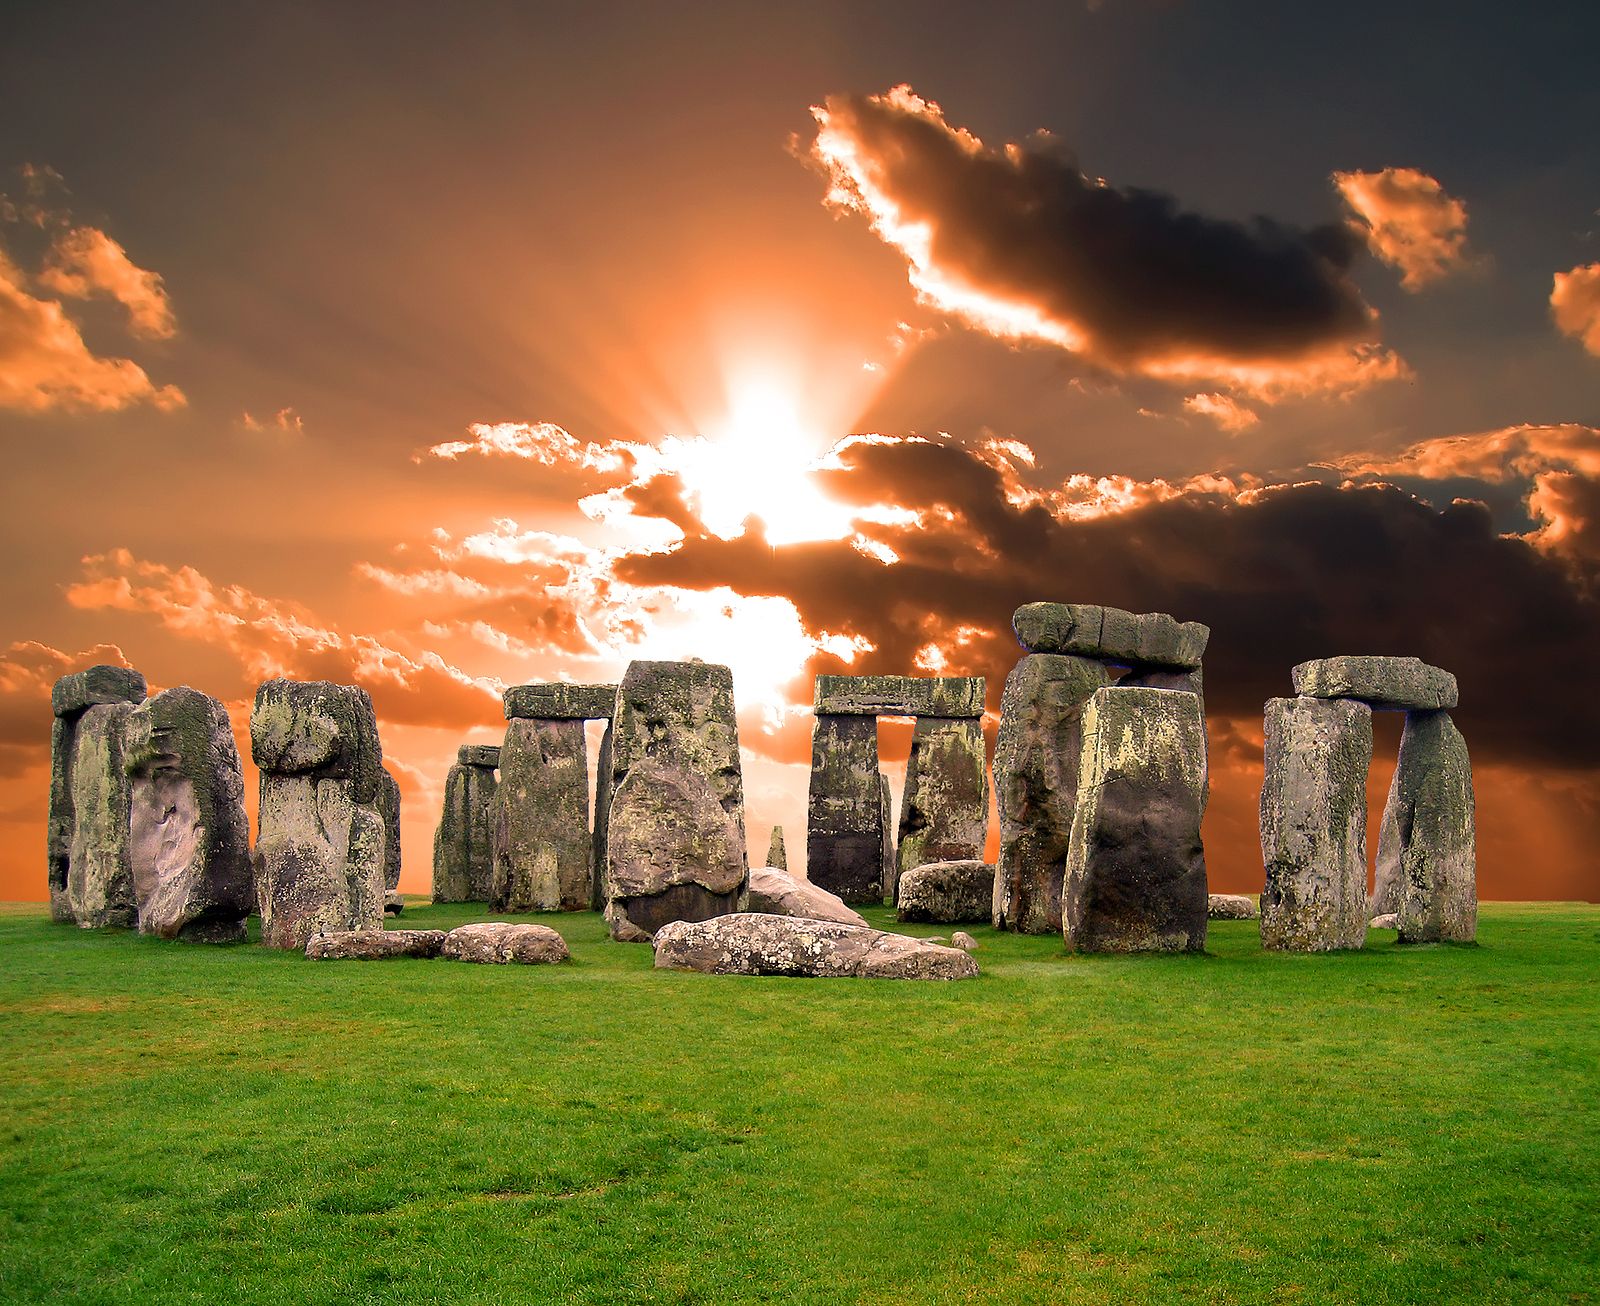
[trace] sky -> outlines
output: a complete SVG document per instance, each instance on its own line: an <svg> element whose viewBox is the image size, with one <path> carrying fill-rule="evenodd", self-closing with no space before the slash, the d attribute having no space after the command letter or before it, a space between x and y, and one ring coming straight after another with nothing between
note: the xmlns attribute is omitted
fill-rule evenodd
<svg viewBox="0 0 1600 1306"><path fill-rule="evenodd" d="M444 776L460 742L496 742L506 683L616 680L632 657L722 660L735 673L752 850L781 823L794 861L803 845L812 677L820 672L984 675L991 749L1017 605L1039 599L1102 603L1204 622L1213 794L1204 829L1213 890L1258 891L1262 705L1308 657L1411 653L1455 672L1477 781L1480 893L1486 898L1600 898L1600 150L1599 11L1590 3L1313 6L1102 0L1010 6L526 4L280 6L13 4L0 13L0 626L0 899L44 899L50 684L65 671L108 660L218 696L244 733L255 685L275 674L360 684L371 692L404 805L402 889L426 893ZM1371 844L1398 741L1399 719L1377 719ZM898 780L910 724L882 722L880 749Z"/></svg>

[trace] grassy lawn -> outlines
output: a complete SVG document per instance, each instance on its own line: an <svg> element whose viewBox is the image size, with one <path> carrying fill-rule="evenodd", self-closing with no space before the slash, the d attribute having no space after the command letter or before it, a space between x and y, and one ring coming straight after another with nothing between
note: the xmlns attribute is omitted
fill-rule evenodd
<svg viewBox="0 0 1600 1306"><path fill-rule="evenodd" d="M1384 932L1359 955L1265 955L1252 922L1214 923L1206 957L1067 958L1058 939L977 934L983 977L956 984L720 978L652 971L649 948L608 943L598 915L553 916L575 958L562 968L485 967L438 961L321 964L247 945L211 949L50 925L41 907L0 911L0 1297L7 1301L448 1302L1600 1302L1600 906L1486 904L1477 948L1397 948ZM471 906L412 907L403 924L442 927L488 916Z"/></svg>

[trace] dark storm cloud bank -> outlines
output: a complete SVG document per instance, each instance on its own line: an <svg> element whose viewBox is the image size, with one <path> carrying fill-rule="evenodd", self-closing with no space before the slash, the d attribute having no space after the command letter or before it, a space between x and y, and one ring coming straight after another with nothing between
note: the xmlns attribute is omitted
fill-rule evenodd
<svg viewBox="0 0 1600 1306"><path fill-rule="evenodd" d="M880 441L845 445L825 477L831 495L851 504L892 503L917 513L916 525L862 524L862 538L899 556L889 566L847 539L771 548L754 522L743 537L725 541L698 530L669 552L623 555L615 571L625 581L788 597L811 631L861 634L876 648L848 668L820 655L811 670L907 671L930 643L941 647L950 673L985 673L993 708L1005 675L1021 654L1008 625L1016 605L1041 598L1109 604L1207 622L1214 632L1205 663L1209 711L1220 717L1258 718L1265 698L1290 693L1289 672L1296 661L1342 653L1411 653L1456 672L1462 687L1460 719L1478 758L1583 769L1600 764L1600 698L1588 693L1553 694L1552 687L1589 684L1600 630L1592 560L1500 533L1484 505L1461 500L1440 508L1392 486L1288 485L1252 491L1143 484L1127 488L1121 509L1075 520L1061 503L1023 496L1003 463L952 443Z"/></svg>

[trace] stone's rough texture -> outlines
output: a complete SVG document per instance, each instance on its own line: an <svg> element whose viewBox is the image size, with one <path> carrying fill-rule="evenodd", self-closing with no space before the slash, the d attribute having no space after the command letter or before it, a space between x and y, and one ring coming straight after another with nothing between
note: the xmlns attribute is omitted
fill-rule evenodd
<svg viewBox="0 0 1600 1306"><path fill-rule="evenodd" d="M124 701L91 706L82 712L74 726L70 767L72 822L65 890L67 917L83 928L116 927L132 928L138 920L132 869L130 841L131 786L125 767L124 741L127 720L135 710L132 704Z"/></svg>
<svg viewBox="0 0 1600 1306"><path fill-rule="evenodd" d="M815 678L814 710L817 715L924 716L951 718L979 718L984 710L985 684L983 677L935 677L821 675Z"/></svg>
<svg viewBox="0 0 1600 1306"><path fill-rule="evenodd" d="M1013 629L1024 648L1031 652L1075 655L1142 667L1199 668L1210 634L1209 627L1197 622L1178 622L1165 613L1134 614L1120 609L1096 605L1037 602L1018 607L1013 617Z"/></svg>
<svg viewBox="0 0 1600 1306"><path fill-rule="evenodd" d="M1259 918L1259 909L1255 900L1251 896L1228 894L1210 894L1208 898L1208 917L1212 920L1250 920Z"/></svg>
<svg viewBox="0 0 1600 1306"><path fill-rule="evenodd" d="M498 781L491 766L466 760L476 748L463 747L457 754L462 760L447 772L441 818L434 841L432 901L436 902L489 901L492 893L492 833L491 812ZM496 766L499 758L499 747L493 749Z"/></svg>
<svg viewBox="0 0 1600 1306"><path fill-rule="evenodd" d="M615 708L618 686L613 684L574 684L561 682L509 686L503 693L504 714L507 720L524 719L552 721L559 720L588 720L611 719Z"/></svg>
<svg viewBox="0 0 1600 1306"><path fill-rule="evenodd" d="M951 934L950 946L969 953L975 950L980 946L974 937L963 931L956 931Z"/></svg>
<svg viewBox="0 0 1600 1306"><path fill-rule="evenodd" d="M892 883L897 865L896 828L891 787L886 773L880 771L878 775L879 813L879 837L881 860L880 888L878 902L882 901L888 886Z"/></svg>
<svg viewBox="0 0 1600 1306"><path fill-rule="evenodd" d="M899 878L914 867L935 862L951 862L981 858L987 835L989 796L984 739L980 720L919 717L914 728L902 800L894 875L886 896L897 902Z"/></svg>
<svg viewBox="0 0 1600 1306"><path fill-rule="evenodd" d="M548 926L528 923L475 923L454 928L443 939L440 955L448 959L470 962L496 964L518 963L527 964L549 964L569 960L569 952L561 935Z"/></svg>
<svg viewBox="0 0 1600 1306"><path fill-rule="evenodd" d="M252 754L261 771L259 833L253 859L264 946L303 950L312 933L381 928L385 895L385 826L376 806L381 770L381 747L370 697L358 687L276 680L264 683L257 692L251 719Z"/></svg>
<svg viewBox="0 0 1600 1306"><path fill-rule="evenodd" d="M1381 709L1430 710L1455 708L1460 700L1455 675L1411 657L1369 656L1341 656L1298 664L1292 670L1292 683L1297 695L1325 699L1353 699Z"/></svg>
<svg viewBox="0 0 1600 1306"><path fill-rule="evenodd" d="M500 757L500 775L491 810L492 846L491 902L496 910L512 912L590 910L593 898L593 843L590 829L586 732L583 719L544 720L514 719L509 722Z"/></svg>
<svg viewBox="0 0 1600 1306"><path fill-rule="evenodd" d="M498 768L501 750L499 745L462 745L458 748L457 765L493 769Z"/></svg>
<svg viewBox="0 0 1600 1306"><path fill-rule="evenodd" d="M1260 904L1262 945L1274 950L1316 951L1362 947L1368 920L1366 892L1366 780L1372 753L1371 709L1353 700L1299 697L1269 699L1265 708L1264 779L1260 802L1260 833L1266 880Z"/></svg>
<svg viewBox="0 0 1600 1306"><path fill-rule="evenodd" d="M775 824L771 831L766 866L782 870L787 870L787 861L783 830L781 826Z"/></svg>
<svg viewBox="0 0 1600 1306"><path fill-rule="evenodd" d="M1091 695L1110 684L1113 676L1098 660L1050 654L1033 654L1023 657L1008 676L1003 693L994 767L1001 837L993 904L993 922L996 928L1031 934L1062 932L1062 892L1082 751L1082 714Z"/></svg>
<svg viewBox="0 0 1600 1306"><path fill-rule="evenodd" d="M612 799L614 793L613 748L613 724L608 721L603 732L597 755L594 816L592 834L593 866L591 910L603 911L606 900L606 881L608 861L608 832Z"/></svg>
<svg viewBox="0 0 1600 1306"><path fill-rule="evenodd" d="M1388 913L1375 916L1369 922L1369 929L1385 929L1394 930L1398 928L1398 916L1394 913Z"/></svg>
<svg viewBox="0 0 1600 1306"><path fill-rule="evenodd" d="M1446 711L1408 712L1380 833L1372 914L1395 913L1401 942L1474 942L1477 914L1474 793L1470 761L1465 742Z"/></svg>
<svg viewBox="0 0 1600 1306"><path fill-rule="evenodd" d="M765 914L743 914L696 922L677 921L658 929L655 939L655 967L713 974L942 980L970 978L979 974L977 964L963 951L865 927Z"/></svg>
<svg viewBox="0 0 1600 1306"><path fill-rule="evenodd" d="M614 785L619 787L631 767L646 756L702 774L710 781L720 803L744 831L744 811L742 776L731 671L725 666L694 661L678 662L636 661L630 664L617 693L617 712L613 723L612 766Z"/></svg>
<svg viewBox="0 0 1600 1306"><path fill-rule="evenodd" d="M750 869L748 910L752 912L866 926L866 920L835 895L782 869L768 866Z"/></svg>
<svg viewBox="0 0 1600 1306"><path fill-rule="evenodd" d="M162 937L206 941L242 941L246 920L255 907L242 769L227 711L219 701L186 686L166 690L134 708L126 720L124 765L131 779L129 849L140 931Z"/></svg>
<svg viewBox="0 0 1600 1306"><path fill-rule="evenodd" d="M882 902L886 889L885 869L893 864L884 847L888 823L883 782L879 770L877 723L875 717L819 714L814 719L807 825L807 879L849 903Z"/></svg>
<svg viewBox="0 0 1600 1306"><path fill-rule="evenodd" d="M1205 714L1203 683L1203 672L1199 667L1191 670L1156 668L1146 668L1128 671L1116 681L1118 686L1156 688L1191 693L1199 699L1203 722ZM1202 812L1209 801L1209 768L1202 794Z"/></svg>
<svg viewBox="0 0 1600 1306"><path fill-rule="evenodd" d="M614 794L610 826L607 917L615 940L643 942L671 920L702 920L740 910L746 900L747 870L742 827L721 805L711 782L698 772L646 756L632 767Z"/></svg>
<svg viewBox="0 0 1600 1306"><path fill-rule="evenodd" d="M148 692L145 677L137 670L119 666L102 664L59 678L52 688L52 712L57 719L75 717L91 706L124 702L137 704L144 700Z"/></svg>
<svg viewBox="0 0 1600 1306"><path fill-rule="evenodd" d="M446 936L443 930L403 930L363 929L359 930L322 932L313 935L306 944L305 955L310 960L378 960L396 958L429 958L438 956Z"/></svg>
<svg viewBox="0 0 1600 1306"><path fill-rule="evenodd" d="M985 922L991 919L996 866L979 860L966 859L927 863L911 869L902 877L897 909L898 919L903 922L952 923Z"/></svg>
<svg viewBox="0 0 1600 1306"><path fill-rule="evenodd" d="M385 835L385 891L397 890L402 868L400 839L401 821L401 795L397 781L387 767L380 767L376 807L383 820Z"/></svg>
<svg viewBox="0 0 1600 1306"><path fill-rule="evenodd" d="M397 915L403 912L404 906L404 898L397 890L386 891L384 902L384 915Z"/></svg>
<svg viewBox="0 0 1600 1306"><path fill-rule="evenodd" d="M1200 827L1205 770L1204 725L1197 697L1161 689L1112 687L1097 690L1085 710L1077 803L1070 838L1063 895L1064 936L1072 949L1087 952L1198 951L1205 947L1208 894Z"/></svg>

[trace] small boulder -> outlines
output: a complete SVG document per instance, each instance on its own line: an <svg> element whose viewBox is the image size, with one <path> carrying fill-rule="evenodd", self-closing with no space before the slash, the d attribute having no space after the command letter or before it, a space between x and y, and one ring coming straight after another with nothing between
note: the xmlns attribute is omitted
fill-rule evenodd
<svg viewBox="0 0 1600 1306"><path fill-rule="evenodd" d="M1208 894L1208 918L1212 920L1250 920L1259 918L1259 909L1254 898L1247 895L1227 894Z"/></svg>
<svg viewBox="0 0 1600 1306"><path fill-rule="evenodd" d="M701 921L674 921L663 925L654 933L655 967L665 969L691 970L709 974L945 980L972 978L978 974L977 964L964 952L917 939L858 926L749 912Z"/></svg>
<svg viewBox="0 0 1600 1306"><path fill-rule="evenodd" d="M806 880L774 867L760 867L751 870L749 884L749 910L753 912L866 926L866 919L845 904L841 898Z"/></svg>
<svg viewBox="0 0 1600 1306"><path fill-rule="evenodd" d="M404 899L400 892L396 890L385 893L384 910L385 914L394 915L400 914L404 908Z"/></svg>
<svg viewBox="0 0 1600 1306"><path fill-rule="evenodd" d="M1372 918L1369 923L1369 928L1398 930L1398 913L1384 913Z"/></svg>
<svg viewBox="0 0 1600 1306"><path fill-rule="evenodd" d="M448 959L470 962L496 964L517 963L532 964L555 963L570 959L568 949L560 934L550 927L536 924L491 922L464 925L450 931L442 940L441 955Z"/></svg>
<svg viewBox="0 0 1600 1306"><path fill-rule="evenodd" d="M950 940L951 946L969 953L975 950L980 946L973 936L963 931L954 931Z"/></svg>
<svg viewBox="0 0 1600 1306"><path fill-rule="evenodd" d="M443 930L401 930L364 929L315 933L305 947L305 956L312 960L377 960L408 957L429 958L438 956L446 936Z"/></svg>
<svg viewBox="0 0 1600 1306"><path fill-rule="evenodd" d="M991 918L994 894L995 868L993 864L969 859L927 863L909 870L900 882L897 916L901 922L947 923L988 922Z"/></svg>

